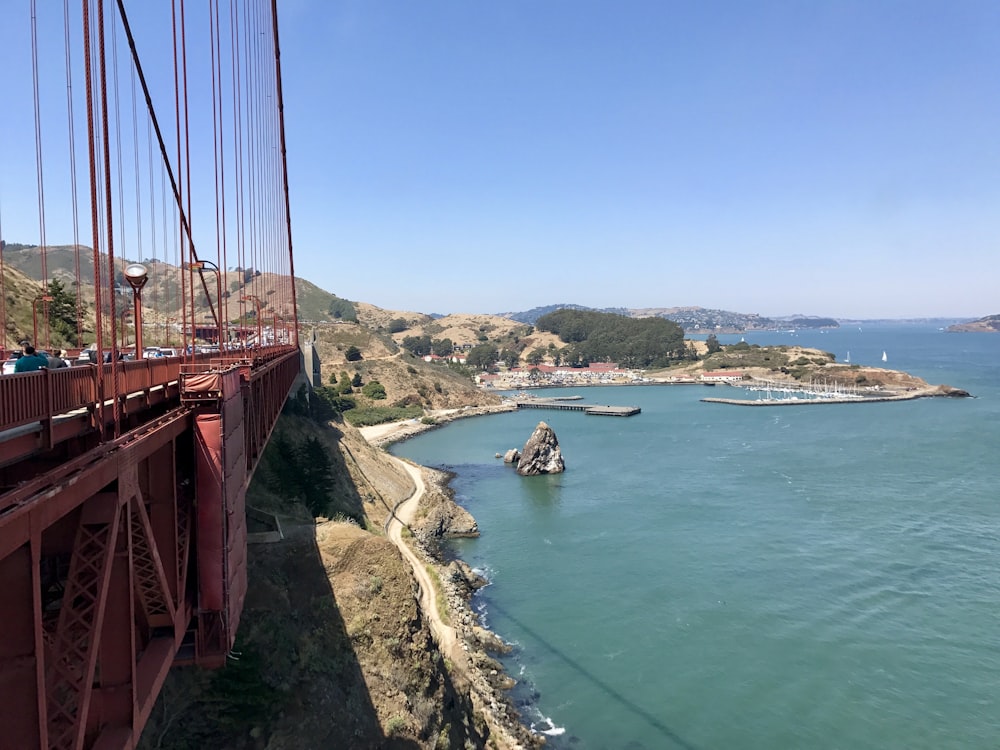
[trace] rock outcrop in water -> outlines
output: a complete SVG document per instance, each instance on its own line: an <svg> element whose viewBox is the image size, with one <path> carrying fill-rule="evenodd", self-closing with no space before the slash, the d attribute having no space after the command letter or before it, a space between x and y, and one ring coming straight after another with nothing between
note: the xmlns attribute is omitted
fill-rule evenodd
<svg viewBox="0 0 1000 750"><path fill-rule="evenodd" d="M520 459L521 455L519 451L515 448L507 450L503 457L504 463L511 464L517 464Z"/></svg>
<svg viewBox="0 0 1000 750"><path fill-rule="evenodd" d="M521 455L517 465L517 473L524 476L559 473L565 471L565 465L557 439L553 430L544 421L539 423L521 451Z"/></svg>

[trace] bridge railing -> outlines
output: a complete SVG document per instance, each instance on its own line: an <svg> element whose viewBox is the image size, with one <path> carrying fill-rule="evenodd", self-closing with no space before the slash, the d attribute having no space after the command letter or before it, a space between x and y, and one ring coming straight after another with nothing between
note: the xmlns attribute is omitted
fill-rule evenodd
<svg viewBox="0 0 1000 750"><path fill-rule="evenodd" d="M94 406L98 400L97 365L90 364L64 368L0 376L0 432L48 419L54 416ZM182 366L193 364L206 368L239 362L258 368L295 350L295 346L279 345L256 350L236 351L229 353L200 353L185 358L181 356L145 359L102 364L106 399L113 397L115 391L113 371L118 371L118 396L149 390L179 381Z"/></svg>

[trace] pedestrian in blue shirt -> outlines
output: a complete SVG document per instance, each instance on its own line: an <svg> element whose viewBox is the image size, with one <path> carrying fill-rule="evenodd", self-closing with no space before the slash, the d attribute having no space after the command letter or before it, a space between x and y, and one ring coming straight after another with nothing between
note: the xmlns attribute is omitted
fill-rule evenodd
<svg viewBox="0 0 1000 750"><path fill-rule="evenodd" d="M15 365L14 372L16 373L36 371L48 367L48 359L41 355L37 354L33 346L27 345L24 349L24 353L22 357L18 359Z"/></svg>

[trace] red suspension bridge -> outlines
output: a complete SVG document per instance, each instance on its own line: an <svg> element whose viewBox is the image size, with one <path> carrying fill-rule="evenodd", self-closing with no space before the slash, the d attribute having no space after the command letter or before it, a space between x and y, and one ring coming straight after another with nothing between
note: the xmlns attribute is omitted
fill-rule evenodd
<svg viewBox="0 0 1000 750"><path fill-rule="evenodd" d="M17 181L19 201L29 192L39 235L0 245L0 348L14 349L23 338L41 350L93 350L70 366L0 376L0 748L134 748L170 667L181 664L221 667L234 642L247 585L244 493L300 365L288 194L276 0L183 1L65 0L60 4L30 0L2 10L5 31L31 40L24 71L30 71L29 101L8 104L7 111L33 112L33 130L0 139L0 168L5 186ZM154 345L168 356L143 358L144 349ZM10 200L0 203L0 238L2 234ZM73 244L48 245L51 236Z"/></svg>

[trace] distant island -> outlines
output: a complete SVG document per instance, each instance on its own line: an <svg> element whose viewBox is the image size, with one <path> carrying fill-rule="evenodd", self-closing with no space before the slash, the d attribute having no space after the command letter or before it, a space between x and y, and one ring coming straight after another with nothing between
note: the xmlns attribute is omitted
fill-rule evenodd
<svg viewBox="0 0 1000 750"><path fill-rule="evenodd" d="M950 325L946 330L950 332L1000 332L1000 314L994 314L969 322Z"/></svg>
<svg viewBox="0 0 1000 750"><path fill-rule="evenodd" d="M566 309L581 311L611 313L633 318L664 318L680 325L686 333L700 334L715 333L742 333L752 331L769 331L793 329L804 329L837 328L841 324L833 318L807 315L796 315L778 318L765 317L755 313L745 313L694 306L655 308L593 308L576 304L562 303L533 308L527 311L499 313L498 315L533 326L539 319L557 310Z"/></svg>

